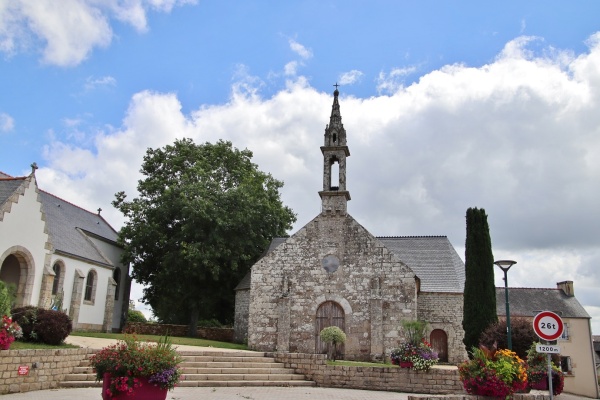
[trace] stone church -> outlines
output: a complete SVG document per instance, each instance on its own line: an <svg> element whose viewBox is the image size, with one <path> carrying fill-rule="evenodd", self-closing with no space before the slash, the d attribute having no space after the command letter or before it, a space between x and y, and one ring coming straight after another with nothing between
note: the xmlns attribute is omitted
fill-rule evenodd
<svg viewBox="0 0 600 400"><path fill-rule="evenodd" d="M404 340L401 324L403 320L423 320L428 322L427 336L443 361L454 363L464 360L467 356L462 340L463 293L465 277L464 264L446 236L394 237L377 237L369 232L347 212L347 203L351 198L347 187L346 166L350 153L340 111L339 92L336 87L329 124L325 128L323 153L323 190L319 192L322 205L320 214L290 237L274 239L262 258L253 267L236 288L235 337L238 341L246 341L251 349L262 351L324 353L326 349L318 334L325 327L335 325L344 330L347 339L339 354L349 360L381 359Z"/></svg>

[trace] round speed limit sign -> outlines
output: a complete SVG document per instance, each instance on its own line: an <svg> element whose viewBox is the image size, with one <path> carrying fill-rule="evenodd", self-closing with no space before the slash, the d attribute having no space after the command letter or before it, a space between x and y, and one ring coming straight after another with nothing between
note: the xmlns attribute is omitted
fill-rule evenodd
<svg viewBox="0 0 600 400"><path fill-rule="evenodd" d="M564 327L562 320L558 315L552 312L548 311L544 311L539 313L534 317L533 322L533 327L535 332L540 338L544 340L551 341L558 339L562 335Z"/></svg>

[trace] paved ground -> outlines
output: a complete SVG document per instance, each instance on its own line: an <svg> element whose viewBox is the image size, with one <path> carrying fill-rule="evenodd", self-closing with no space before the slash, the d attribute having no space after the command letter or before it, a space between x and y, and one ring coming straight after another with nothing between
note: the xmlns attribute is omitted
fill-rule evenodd
<svg viewBox="0 0 600 400"><path fill-rule="evenodd" d="M407 400L409 395L418 395L414 394L345 389L319 388L256 387L186 388L176 388L168 393L167 400L254 400L322 400ZM76 400L97 399L101 398L100 388L59 389L2 395L0 400ZM67 338L67 342L85 347L101 348L116 341L113 340L72 336ZM588 398L565 394L555 396L555 400L579 400ZM182 350L199 350L194 346L177 346Z"/></svg>

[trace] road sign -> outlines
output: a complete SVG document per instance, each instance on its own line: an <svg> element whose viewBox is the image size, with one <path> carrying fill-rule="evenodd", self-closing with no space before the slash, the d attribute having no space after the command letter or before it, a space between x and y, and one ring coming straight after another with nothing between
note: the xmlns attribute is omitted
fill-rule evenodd
<svg viewBox="0 0 600 400"><path fill-rule="evenodd" d="M539 353L546 353L559 354L560 352L560 347L555 345L537 344L536 345L536 351Z"/></svg>
<svg viewBox="0 0 600 400"><path fill-rule="evenodd" d="M561 318L556 314L552 312L548 311L542 311L535 316L533 320L533 327L536 334L542 339L548 341L552 341L558 339L562 335L564 326Z"/></svg>

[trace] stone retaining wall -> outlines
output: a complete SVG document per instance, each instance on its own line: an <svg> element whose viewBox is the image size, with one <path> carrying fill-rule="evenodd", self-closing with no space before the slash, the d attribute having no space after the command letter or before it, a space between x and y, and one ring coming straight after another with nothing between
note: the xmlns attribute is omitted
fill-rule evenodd
<svg viewBox="0 0 600 400"><path fill-rule="evenodd" d="M80 348L79 349L19 350L6 350L0 351L0 394L24 392L39 390L56 388L59 382L64 380L65 375L71 373L76 366L89 354L93 353L92 349ZM19 375L18 372L20 366L25 366L29 367L29 371L28 375Z"/></svg>
<svg viewBox="0 0 600 400"><path fill-rule="evenodd" d="M361 367L339 366L327 366L325 355L315 354L289 353L274 353L273 355L278 362L283 362L287 368L292 368L298 373L304 374L307 378L316 382L318 386L354 389L391 391L410 393L449 394L463 394L464 390L459 378L458 369L451 369L433 368L427 372L413 370L394 367Z"/></svg>
<svg viewBox="0 0 600 400"><path fill-rule="evenodd" d="M123 332L132 333L154 335L164 335L168 333L169 336L178 337L187 337L188 329L187 325L158 324L152 323L135 323L127 323L127 324ZM197 333L198 337L203 339L227 342L233 342L233 328L198 328Z"/></svg>

